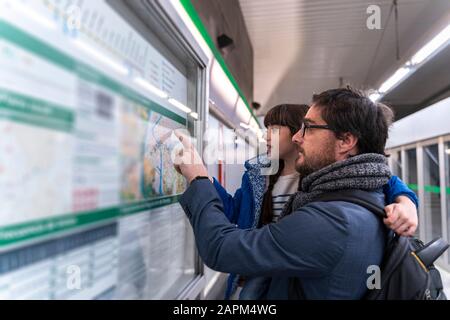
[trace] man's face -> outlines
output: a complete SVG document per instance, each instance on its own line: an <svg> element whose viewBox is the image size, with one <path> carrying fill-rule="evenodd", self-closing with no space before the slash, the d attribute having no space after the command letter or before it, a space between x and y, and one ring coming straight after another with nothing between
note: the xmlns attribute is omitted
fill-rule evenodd
<svg viewBox="0 0 450 320"><path fill-rule="evenodd" d="M327 129L317 128L307 128L303 138L303 130L298 131L293 137L292 140L299 148L299 153L296 162L296 170L304 177L335 162L336 162L336 145L337 139L333 131ZM321 116L321 108L313 105L309 110L304 119L306 124L315 125L327 125Z"/></svg>
<svg viewBox="0 0 450 320"><path fill-rule="evenodd" d="M284 160L288 157L292 158L297 152L297 147L292 141L292 134L288 126L272 125L267 127L267 153L270 158L274 158L276 155L280 159ZM278 155L272 154L272 150L276 149L278 147Z"/></svg>

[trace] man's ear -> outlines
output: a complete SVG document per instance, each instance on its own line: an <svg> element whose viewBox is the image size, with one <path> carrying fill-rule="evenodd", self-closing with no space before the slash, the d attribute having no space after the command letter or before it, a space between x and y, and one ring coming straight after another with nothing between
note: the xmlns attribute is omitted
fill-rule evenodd
<svg viewBox="0 0 450 320"><path fill-rule="evenodd" d="M358 154L358 146L357 148L358 139L356 136L348 132L341 134L337 142L337 151L339 155L346 156L353 155L351 156Z"/></svg>

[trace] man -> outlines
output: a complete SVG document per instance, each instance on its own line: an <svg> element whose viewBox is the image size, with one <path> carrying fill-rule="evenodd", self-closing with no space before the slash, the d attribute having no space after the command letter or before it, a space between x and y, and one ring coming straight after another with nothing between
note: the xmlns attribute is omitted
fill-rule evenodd
<svg viewBox="0 0 450 320"><path fill-rule="evenodd" d="M300 150L295 169L303 176L302 190L291 199L283 218L278 223L268 225L256 230L242 230L229 223L222 211L222 203L207 176L207 172L193 148L182 138L185 147L184 158L192 158L197 164L181 164L176 167L187 179L191 185L179 201L192 224L199 253L206 265L218 271L240 274L249 278L264 276L270 279L263 297L269 299L288 299L289 277L298 277L306 299L359 299L366 293L367 267L381 264L385 238L383 222L367 209L352 203L341 201L321 202L314 199L322 194L347 189L370 191L367 196L384 207L384 196L381 189L390 179L390 171L385 160L384 149L393 115L391 110L380 104L376 104L358 92L348 88L330 90L314 96L312 106L306 115L303 127L293 138Z"/></svg>

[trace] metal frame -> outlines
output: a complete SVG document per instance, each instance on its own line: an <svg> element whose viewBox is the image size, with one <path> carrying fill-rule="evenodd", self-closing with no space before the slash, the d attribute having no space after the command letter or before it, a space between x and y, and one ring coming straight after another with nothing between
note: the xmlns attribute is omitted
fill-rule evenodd
<svg viewBox="0 0 450 320"><path fill-rule="evenodd" d="M450 173L450 169L445 166L450 166L450 162L446 162L446 156L445 152L446 148L446 143L450 143L450 135L446 135L441 137L442 147L442 158L443 164L440 168L443 179L441 182L441 201L443 201L442 212L443 218L445 215L445 224L443 227L443 231L446 237L447 241L450 241L450 222L449 218L450 214L450 208L448 205L450 197L450 194L447 194L447 184L450 184L450 175L448 178L446 175L446 170L448 169ZM450 271L450 254L447 250L446 255L446 261L442 267L448 271Z"/></svg>
<svg viewBox="0 0 450 320"><path fill-rule="evenodd" d="M406 175L407 177L408 161L406 161L406 149L403 147L402 146L400 153L401 151L401 157L402 161L401 166L402 164L401 171L401 178L404 182L405 180Z"/></svg>
<svg viewBox="0 0 450 320"><path fill-rule="evenodd" d="M410 181L409 174L410 164L409 159L407 155L408 151L414 150L415 152L417 149L416 145L410 145L402 148L402 149L404 153L404 159L406 159L405 163L404 164L405 169L403 173L403 177L402 178L405 183L409 184L413 183ZM416 154L416 166L415 171L416 169L416 176L417 174L417 151Z"/></svg>
<svg viewBox="0 0 450 320"><path fill-rule="evenodd" d="M424 199L425 195L424 186L424 181L423 158L423 146L417 143L416 151L417 163L418 185L418 193L419 199ZM419 201L419 220L420 228L419 235L421 239L425 239L426 230L426 226L425 207L424 201Z"/></svg>
<svg viewBox="0 0 450 320"><path fill-rule="evenodd" d="M441 213L441 229L443 239L448 242L448 230L447 207L446 188L445 165L445 153L444 138L440 136L438 145L439 155L439 173L440 179ZM448 249L444 254L444 258L447 263L448 261Z"/></svg>
<svg viewBox="0 0 450 320"><path fill-rule="evenodd" d="M388 150L389 153L400 152L402 153L402 176L405 177L409 168L409 164L406 157L406 151L410 150L415 148L416 152L417 166L418 193L419 199L425 199L425 186L424 182L425 178L424 163L424 148L433 145L438 145L438 151L439 170L440 188L441 222L442 239L449 241L450 239L449 212L448 199L450 196L446 193L447 188L448 178L446 175L447 164L445 151L446 147L446 143L450 142L450 134L434 138L407 144L402 146L397 146ZM428 216L425 212L425 205L424 201L419 201L419 237L422 239L426 239L427 231L430 226L431 220L431 216ZM450 264L449 259L450 255L447 250L438 262L439 266L449 271L450 271ZM389 163L392 169L393 167L393 160L389 158Z"/></svg>
<svg viewBox="0 0 450 320"><path fill-rule="evenodd" d="M420 146L421 154L420 161L418 161L418 171L421 175L422 179L421 183L419 183L419 190L422 192L419 192L419 199L425 199L425 173L424 169L425 159L425 153L424 148L434 145L438 145L438 138L433 138L433 139L422 141L417 144ZM421 210L423 218L422 223L423 228L421 228L421 238L425 240L429 232L428 231L432 232L432 219L431 215L426 214L425 209L425 202L421 201L422 207L421 205Z"/></svg>
<svg viewBox="0 0 450 320"><path fill-rule="evenodd" d="M197 277L192 280L178 295L175 299L178 300L199 300L202 298L203 292L206 282L205 278L202 272L202 274L197 275Z"/></svg>

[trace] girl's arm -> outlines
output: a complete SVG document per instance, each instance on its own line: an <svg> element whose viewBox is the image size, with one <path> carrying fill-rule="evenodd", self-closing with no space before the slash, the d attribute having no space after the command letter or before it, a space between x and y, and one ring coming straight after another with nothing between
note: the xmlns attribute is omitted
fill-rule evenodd
<svg viewBox="0 0 450 320"><path fill-rule="evenodd" d="M415 233L418 225L418 214L417 216L418 199L414 192L410 189L407 186L403 181L396 176L393 176L384 188L384 192L386 196L386 201L388 204L385 208L387 216L384 220L386 226L395 231L398 235L411 236Z"/></svg>
<svg viewBox="0 0 450 320"><path fill-rule="evenodd" d="M230 195L224 187L213 177L213 184L221 199L223 203L225 215L231 223L237 223L240 208L242 199L242 188L240 188L236 191L234 196Z"/></svg>

